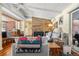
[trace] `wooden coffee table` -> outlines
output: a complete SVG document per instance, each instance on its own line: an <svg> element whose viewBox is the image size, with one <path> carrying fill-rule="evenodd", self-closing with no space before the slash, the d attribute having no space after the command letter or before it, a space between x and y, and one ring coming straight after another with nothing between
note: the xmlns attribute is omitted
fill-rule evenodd
<svg viewBox="0 0 79 59"><path fill-rule="evenodd" d="M59 56L60 55L61 47L54 42L52 43L48 43L48 48L50 49L49 54L53 56Z"/></svg>

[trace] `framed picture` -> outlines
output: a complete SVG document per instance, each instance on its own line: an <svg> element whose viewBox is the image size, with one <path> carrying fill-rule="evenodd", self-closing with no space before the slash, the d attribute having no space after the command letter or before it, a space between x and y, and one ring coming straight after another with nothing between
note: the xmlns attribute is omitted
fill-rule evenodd
<svg viewBox="0 0 79 59"><path fill-rule="evenodd" d="M59 25L62 25L63 23L63 17L64 16L60 17L59 21Z"/></svg>

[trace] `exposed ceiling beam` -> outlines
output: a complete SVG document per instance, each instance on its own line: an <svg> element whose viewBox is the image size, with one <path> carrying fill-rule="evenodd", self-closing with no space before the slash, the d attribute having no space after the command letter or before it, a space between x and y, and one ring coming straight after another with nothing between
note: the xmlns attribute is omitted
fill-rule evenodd
<svg viewBox="0 0 79 59"><path fill-rule="evenodd" d="M20 4L20 8L21 8L26 12L27 16L31 17L36 15L33 14L33 12L34 12L36 11L31 9L36 9L34 8L30 9L32 8L28 8L30 7L23 5L25 4ZM61 12L54 11L56 12L53 11L52 13L52 9L50 12L50 10L48 11L46 9L42 9L44 10L40 10L46 12L48 13L48 12L53 16L51 17L56 17L51 14L59 14ZM35 10L39 10L40 9L37 9ZM46 19L51 19L49 18L48 18ZM30 11L30 15L29 13ZM37 17L39 17L38 15ZM44 16L44 18L45 18L45 17ZM45 10L46 10L46 11L45 11Z"/></svg>
<svg viewBox="0 0 79 59"><path fill-rule="evenodd" d="M30 12L32 16L32 10L29 9L20 4L19 5L19 9L18 10L22 9L25 13L23 13L27 15L26 16L30 18L31 17L33 17L29 15Z"/></svg>
<svg viewBox="0 0 79 59"><path fill-rule="evenodd" d="M8 10L17 16L22 19L26 19L24 17L18 14L16 13L18 12L15 12L5 6L2 5L3 9L4 11L4 9ZM7 11L6 10L6 12L7 12Z"/></svg>
<svg viewBox="0 0 79 59"><path fill-rule="evenodd" d="M9 13L7 15L11 17L13 17L19 20L20 20L24 19L20 17L15 14L9 10L4 7L2 7L2 10L4 14Z"/></svg>
<svg viewBox="0 0 79 59"><path fill-rule="evenodd" d="M28 8L39 9L39 10L51 12L56 13L61 13L61 11L53 10L43 8L31 6L29 5L22 5L26 8L27 6Z"/></svg>

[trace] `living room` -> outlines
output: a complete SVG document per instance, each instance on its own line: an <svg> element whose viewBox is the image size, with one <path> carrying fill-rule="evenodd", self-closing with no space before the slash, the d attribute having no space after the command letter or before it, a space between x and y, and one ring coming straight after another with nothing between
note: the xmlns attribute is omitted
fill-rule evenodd
<svg viewBox="0 0 79 59"><path fill-rule="evenodd" d="M29 4L27 3L23 4L25 3L10 4L6 3L4 4L0 4L0 33L0 54L5 56L65 56L63 55L70 56L76 54L74 55L79 55L74 52L73 53L72 47L73 43L72 45L72 24L71 26L72 22L72 11L78 7L78 4L68 3L55 3L57 4L50 3L52 4L48 3L46 4L42 3L38 3L34 4L29 3ZM6 52L3 51L7 50L6 51ZM7 47L8 45L8 49Z"/></svg>

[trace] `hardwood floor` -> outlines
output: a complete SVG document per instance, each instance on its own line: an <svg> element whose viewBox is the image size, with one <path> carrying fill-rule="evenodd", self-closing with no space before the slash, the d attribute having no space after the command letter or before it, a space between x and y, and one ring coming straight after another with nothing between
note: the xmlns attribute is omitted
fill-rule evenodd
<svg viewBox="0 0 79 59"><path fill-rule="evenodd" d="M8 56L11 52L11 47L12 43L7 43L9 44L5 44L4 43L3 48L4 49L0 50L0 56Z"/></svg>

